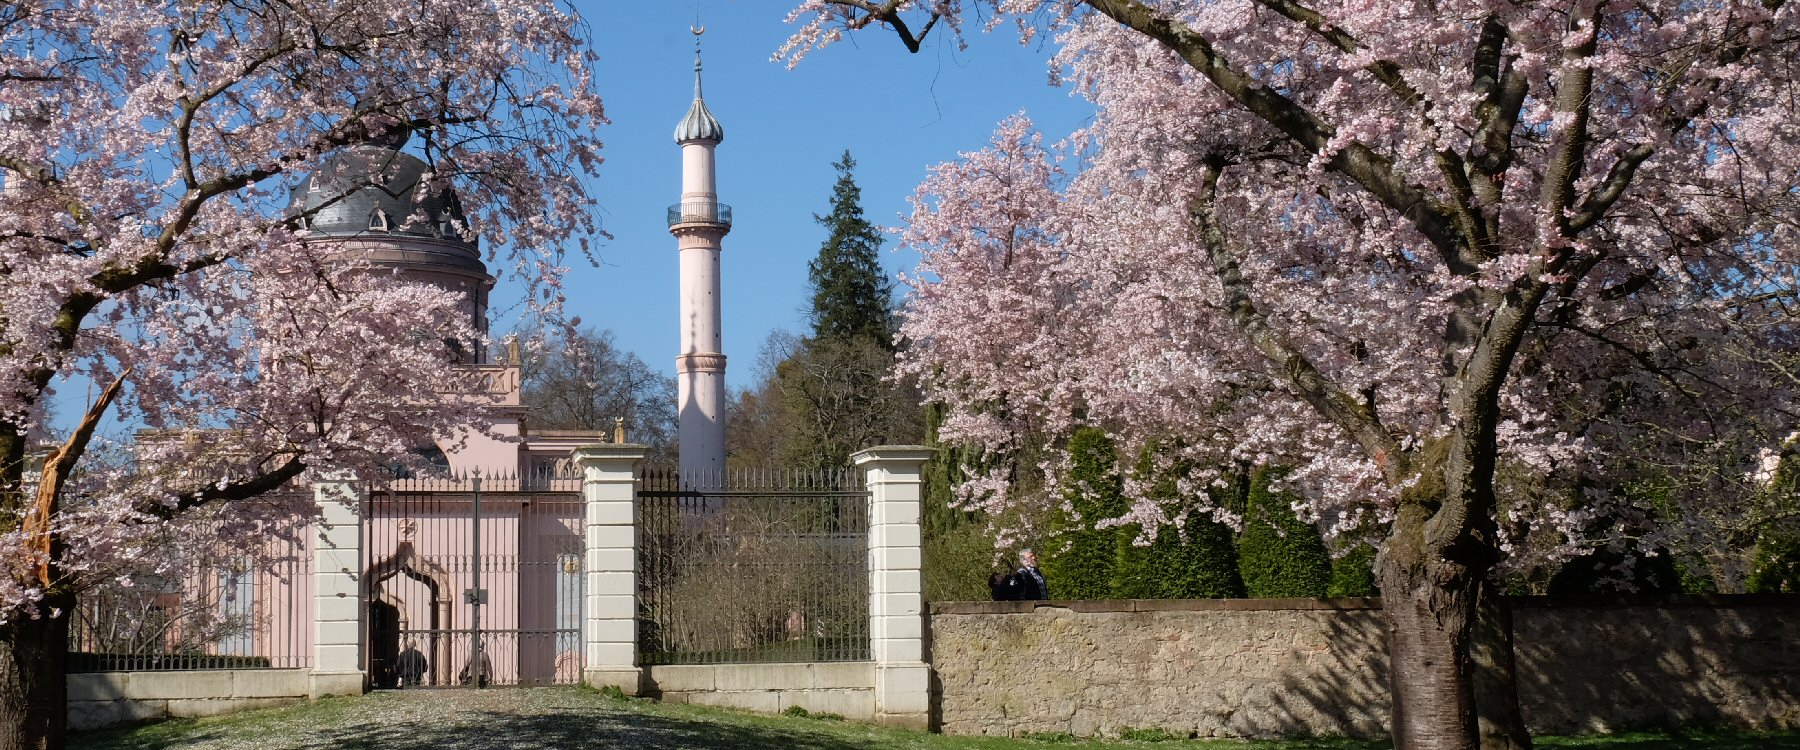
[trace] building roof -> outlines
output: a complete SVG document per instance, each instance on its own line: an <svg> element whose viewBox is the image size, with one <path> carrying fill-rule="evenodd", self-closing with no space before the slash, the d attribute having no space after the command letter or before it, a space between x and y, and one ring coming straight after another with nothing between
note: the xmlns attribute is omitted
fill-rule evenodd
<svg viewBox="0 0 1800 750"><path fill-rule="evenodd" d="M326 159L292 193L288 210L306 230L327 237L349 237L372 238L384 236L431 238L462 246L473 253L477 242L467 232L466 220L457 197L446 182L434 183L426 178L434 170L422 160L395 148L398 144L391 138L385 142L371 142L345 148Z"/></svg>
<svg viewBox="0 0 1800 750"><path fill-rule="evenodd" d="M695 94L693 102L684 118L679 122L675 130L674 138L677 143L697 142L717 144L723 141L724 135L722 126L705 105L702 92L701 77L702 66L699 37L703 32L703 28L692 30L696 38L695 81Z"/></svg>

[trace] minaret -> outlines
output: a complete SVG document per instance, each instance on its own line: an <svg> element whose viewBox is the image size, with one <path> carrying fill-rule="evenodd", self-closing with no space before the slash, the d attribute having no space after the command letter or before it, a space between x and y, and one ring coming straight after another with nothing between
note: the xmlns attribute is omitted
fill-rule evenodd
<svg viewBox="0 0 1800 750"><path fill-rule="evenodd" d="M669 231L677 238L680 261L680 353L677 359L679 411L679 470L689 481L708 482L724 468L724 417L726 356L721 352L720 261L722 238L731 230L731 207L719 203L716 191L714 151L724 138L723 129L702 101L700 39L705 27L691 28L696 40L695 99L673 134L682 151L683 176L680 202L668 210Z"/></svg>

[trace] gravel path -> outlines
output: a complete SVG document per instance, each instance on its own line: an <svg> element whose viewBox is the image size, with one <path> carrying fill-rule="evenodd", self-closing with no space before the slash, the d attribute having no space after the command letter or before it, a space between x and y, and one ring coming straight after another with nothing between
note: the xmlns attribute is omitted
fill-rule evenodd
<svg viewBox="0 0 1800 750"><path fill-rule="evenodd" d="M441 750L559 750L597 748L676 750L720 748L794 748L798 750L846 750L886 744L893 733L855 724L805 722L609 699L594 692L564 688L537 689L417 690L375 693L363 697L246 714L218 720L155 725L127 733L72 736L70 746L112 750L178 748L197 750Z"/></svg>

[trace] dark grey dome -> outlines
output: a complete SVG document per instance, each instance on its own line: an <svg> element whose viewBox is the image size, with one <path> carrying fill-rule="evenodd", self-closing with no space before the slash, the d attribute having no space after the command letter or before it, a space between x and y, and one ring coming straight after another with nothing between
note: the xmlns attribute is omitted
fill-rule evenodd
<svg viewBox="0 0 1800 750"><path fill-rule="evenodd" d="M432 169L421 159L385 146L372 143L348 147L325 160L322 165L293 190L289 210L302 228L327 237L378 237L383 235L440 239L475 249L475 241L463 239L460 233L466 228L459 202L448 186L420 193L421 178Z"/></svg>

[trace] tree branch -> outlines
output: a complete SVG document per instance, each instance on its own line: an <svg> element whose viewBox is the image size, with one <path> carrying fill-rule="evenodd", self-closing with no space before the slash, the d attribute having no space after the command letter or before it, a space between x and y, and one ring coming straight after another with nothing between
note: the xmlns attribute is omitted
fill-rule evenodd
<svg viewBox="0 0 1800 750"><path fill-rule="evenodd" d="M1568 25L1571 32L1585 32L1582 41L1565 52L1552 108L1558 119L1567 118L1568 124L1560 134L1560 140L1546 165L1538 202L1540 212L1552 218L1564 237L1572 236L1571 226L1563 213L1572 203L1575 183L1581 175L1588 143L1593 71L1585 61L1594 55L1598 42L1598 8L1594 7L1585 14L1572 14Z"/></svg>
<svg viewBox="0 0 1800 750"><path fill-rule="evenodd" d="M846 21L850 30L859 30L874 22L882 22L892 27L910 53L918 53L923 41L942 16L937 13L931 13L919 32L914 36L898 12L907 0L889 0L879 5L868 0L832 0L833 4L862 10L866 13L861 19L855 18L853 13L846 13L851 17Z"/></svg>
<svg viewBox="0 0 1800 750"><path fill-rule="evenodd" d="M1087 4L1112 19L1163 44L1238 103L1313 154L1324 151L1336 129L1310 111L1261 82L1236 70L1202 35L1183 25L1158 17L1152 9L1135 0L1086 0ZM1356 182L1386 206L1409 220L1440 252L1454 273L1473 274L1477 268L1464 254L1467 240L1450 217L1451 210L1435 201L1427 192L1401 178L1389 160L1359 141L1352 141L1333 155L1327 166Z"/></svg>
<svg viewBox="0 0 1800 750"><path fill-rule="evenodd" d="M196 490L176 495L172 503L148 501L139 503L135 509L140 513L165 520L170 519L187 510L214 502L243 500L275 490L301 474L308 467L300 455L287 456L281 465L272 470L247 479L233 481L222 484L211 484Z"/></svg>
<svg viewBox="0 0 1800 750"><path fill-rule="evenodd" d="M116 399L131 368L127 367L103 390L98 399L89 406L79 424L64 444L52 450L44 459L34 504L24 519L23 526L28 551L40 556L34 566L39 582L48 589L58 577L54 564L61 556L61 540L54 527L62 493L67 481L92 438L102 417Z"/></svg>
<svg viewBox="0 0 1800 750"><path fill-rule="evenodd" d="M1243 277L1216 215L1216 187L1225 163L1215 157L1207 165L1201 192L1189 206L1190 219L1224 292L1226 309L1233 323L1280 372L1300 397L1334 424L1345 431L1384 472L1390 484L1397 486L1409 478L1409 461L1398 442L1389 434L1371 405L1365 403L1319 371L1315 365L1272 328L1251 297L1250 285Z"/></svg>

